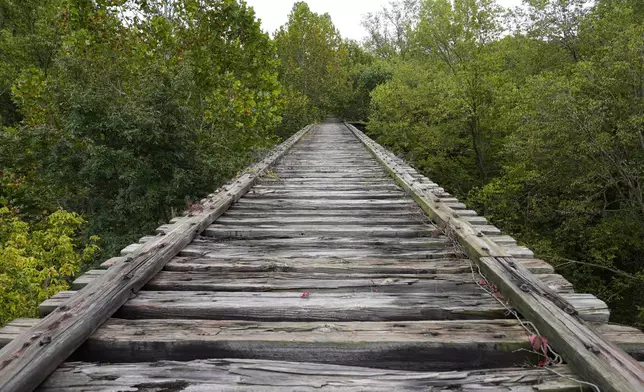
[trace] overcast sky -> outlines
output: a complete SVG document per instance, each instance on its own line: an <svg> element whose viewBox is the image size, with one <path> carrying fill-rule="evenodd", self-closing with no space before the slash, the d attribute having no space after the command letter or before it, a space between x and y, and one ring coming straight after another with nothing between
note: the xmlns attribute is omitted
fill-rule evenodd
<svg viewBox="0 0 644 392"><path fill-rule="evenodd" d="M329 13L335 25L340 31L343 37L357 40L361 40L366 34L361 25L362 16L367 13L379 10L385 5L389 3L389 0L306 0L313 12L320 13ZM247 3L255 9L257 17L261 19L263 28L267 32L272 33L287 21L288 14L296 0L246 0ZM521 0L497 0L498 4L506 7L520 5Z"/></svg>

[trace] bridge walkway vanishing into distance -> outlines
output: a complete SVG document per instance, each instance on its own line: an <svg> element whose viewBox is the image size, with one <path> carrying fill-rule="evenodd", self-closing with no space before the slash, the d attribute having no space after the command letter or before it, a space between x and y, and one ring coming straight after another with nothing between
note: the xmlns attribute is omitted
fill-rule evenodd
<svg viewBox="0 0 644 392"><path fill-rule="evenodd" d="M609 311L604 303L592 295L574 292L572 285L545 263L425 177L348 124L329 122L304 128L234 180L150 236L124 249L122 256L105 261L100 270L89 271L74 282L73 291L62 292L40 304L41 319L18 319L0 331L0 392L122 391L161 392L235 391L565 391L594 390L622 392L643 390L644 335L636 329L608 323Z"/></svg>

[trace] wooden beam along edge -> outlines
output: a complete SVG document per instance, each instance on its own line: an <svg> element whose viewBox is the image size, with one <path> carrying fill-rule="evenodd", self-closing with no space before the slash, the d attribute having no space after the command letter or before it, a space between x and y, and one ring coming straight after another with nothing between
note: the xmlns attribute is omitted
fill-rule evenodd
<svg viewBox="0 0 644 392"><path fill-rule="evenodd" d="M276 147L262 160L248 168L216 194L210 194L201 206L188 214L186 218L172 225L165 234L144 243L111 267L101 276L82 289L63 306L20 335L0 350L0 391L31 392L68 357L135 293L139 290L175 256L199 233L204 230L247 192L261 175L265 174L290 148L304 137L316 125L312 124L304 128Z"/></svg>
<svg viewBox="0 0 644 392"><path fill-rule="evenodd" d="M466 252L490 281L498 286L502 295L529 321L538 328L541 334L548 338L558 352L583 379L594 384L603 391L619 392L644 391L644 367L625 352L607 340L590 325L580 318L572 306L542 284L528 271L513 259L506 249L462 219L457 210L467 208L452 198L441 188L421 175L399 158L392 154L355 127L345 122L345 125L389 172L396 181L436 223L446 228L448 232L454 233ZM442 197L449 197L449 202L443 202Z"/></svg>
<svg viewBox="0 0 644 392"><path fill-rule="evenodd" d="M569 380L575 374L566 366L557 366L552 372L542 368L513 368L463 371L457 372L438 372L434 371L414 372L310 363L235 359L212 359L189 362L172 362L168 361L131 364L101 365L81 362L67 363L56 372L42 387L43 392L103 390L139 390L142 385L159 386L157 390L167 386L176 392L230 390L252 392L277 392L286 390L313 391L318 390L344 392L366 391L375 392L436 390L465 391L479 390L561 392L566 391L590 391L588 387Z"/></svg>

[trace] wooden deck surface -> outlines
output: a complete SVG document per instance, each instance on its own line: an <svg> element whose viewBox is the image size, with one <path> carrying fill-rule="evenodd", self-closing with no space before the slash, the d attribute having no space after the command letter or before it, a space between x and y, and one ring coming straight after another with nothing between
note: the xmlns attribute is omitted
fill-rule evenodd
<svg viewBox="0 0 644 392"><path fill-rule="evenodd" d="M532 351L528 332L499 299L480 288L481 276L456 242L445 234L394 181L348 128L340 123L327 123L315 127L266 175L249 192L193 240L83 344L72 357L40 386L41 391L185 391L476 391L574 391L591 389L572 380L579 376L562 364L549 370L535 367L540 358ZM550 266L443 191L441 202L513 255L519 263L570 304L605 337L638 360L644 360L644 336L636 329L608 324L609 312L604 303L590 294L575 293L573 287ZM0 347L38 320L19 319L0 330ZM75 291L61 292L40 305L42 317L65 305ZM93 270L78 278L71 289L79 290L105 274L107 270ZM156 237L147 237L123 250L125 256ZM158 229L159 237L183 221L180 217ZM123 258L114 258L103 265L107 267L122 264ZM418 181L429 186L437 186L418 174Z"/></svg>

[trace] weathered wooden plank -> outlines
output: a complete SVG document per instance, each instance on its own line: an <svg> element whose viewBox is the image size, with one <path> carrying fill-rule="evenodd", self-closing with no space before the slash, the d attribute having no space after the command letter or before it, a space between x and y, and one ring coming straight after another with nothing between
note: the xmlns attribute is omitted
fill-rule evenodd
<svg viewBox="0 0 644 392"><path fill-rule="evenodd" d="M15 319L4 326L0 328L0 348L1 348L39 322L39 319L31 318L18 318L20 319Z"/></svg>
<svg viewBox="0 0 644 392"><path fill-rule="evenodd" d="M342 174L352 176L361 176L365 175L370 177L375 176L381 177L386 176L386 172L382 167L378 168L367 168L362 165L358 167L329 167L322 169L311 169L305 166L297 168L281 165L275 169L275 173L280 177L287 176L306 176L312 178L323 178L331 176L332 178L336 178L337 176Z"/></svg>
<svg viewBox="0 0 644 392"><path fill-rule="evenodd" d="M502 367L529 361L536 364L537 357L518 349L529 349L530 345L526 331L514 321L499 320L462 322L383 322L335 323L280 322L268 323L227 320L133 320L111 319L93 335L73 358L88 361L99 360L103 362L136 362L154 360L188 360L214 358L246 358L299 361L368 366L377 368L450 370L464 368Z"/></svg>
<svg viewBox="0 0 644 392"><path fill-rule="evenodd" d="M554 273L554 267L548 263L542 260L538 259L531 259L528 258L524 259L517 259L516 262L525 268L532 273L535 274Z"/></svg>
<svg viewBox="0 0 644 392"><path fill-rule="evenodd" d="M204 272L209 271L226 273L231 272L252 272L275 271L311 273L337 273L350 271L368 273L413 273L417 274L432 273L462 273L470 271L469 261L463 259L405 260L359 258L321 258L317 259L303 258L275 258L265 256L254 259L240 260L232 260L225 258L188 257L176 257L166 265L165 270L181 272L190 271L199 271Z"/></svg>
<svg viewBox="0 0 644 392"><path fill-rule="evenodd" d="M358 147L354 144L355 140L350 138L337 137L331 142L322 143L310 142L303 145L296 150L291 151L288 155L288 158L299 157L302 159L311 159L326 160L330 159L335 160L346 158L347 159L357 160L361 158L365 160L371 158L365 150ZM344 146L345 150L335 150L339 146ZM321 137L326 137L321 133L320 133Z"/></svg>
<svg viewBox="0 0 644 392"><path fill-rule="evenodd" d="M114 257L107 260L100 264L100 268L103 269L107 269L115 265L127 262L128 258L126 257Z"/></svg>
<svg viewBox="0 0 644 392"><path fill-rule="evenodd" d="M156 236L143 236L145 237L141 237L138 242L141 244L151 241L156 240Z"/></svg>
<svg viewBox="0 0 644 392"><path fill-rule="evenodd" d="M77 291L88 285L91 282L95 280L106 273L106 269L100 269L96 270L91 270L87 271L72 282L71 289L73 291Z"/></svg>
<svg viewBox="0 0 644 392"><path fill-rule="evenodd" d="M489 225L477 225L475 229L485 235L500 235L501 233L500 229L496 228L495 226ZM465 219L464 222L468 222Z"/></svg>
<svg viewBox="0 0 644 392"><path fill-rule="evenodd" d="M389 183L375 184L364 183L363 185L351 184L331 184L309 183L305 184L289 183L276 183L260 184L255 186L254 189L258 191L267 191L271 190L286 191L324 191L328 190L337 191L399 191L402 189L392 182Z"/></svg>
<svg viewBox="0 0 644 392"><path fill-rule="evenodd" d="M459 218L458 210L467 208L461 203L442 203L439 198L424 190L417 184L417 180L400 169L405 165L354 127L346 125L353 132L395 178L399 185L406 189L435 222L449 227L456 235L472 259L478 262L486 276L501 288L502 293L522 315L535 324L573 368L587 380L596 384L603 390L614 392L641 391L644 384L644 368L622 350L608 342L590 326L585 323L566 300L547 288L513 259L507 257L509 253L488 238L479 234L479 226L475 229Z"/></svg>
<svg viewBox="0 0 644 392"><path fill-rule="evenodd" d="M362 173L301 173L290 172L292 173L276 173L280 177L283 175L293 180L301 178L324 180L332 182L336 179L341 179L345 180L350 179L364 181L368 181L382 179L387 179L385 172L379 173L375 172L369 173L368 172Z"/></svg>
<svg viewBox="0 0 644 392"><path fill-rule="evenodd" d="M485 292L468 293L455 292L441 293L397 293L365 292L337 293L312 291L308 297L302 298L303 291L257 292L170 291L142 291L125 303L115 315L124 318L144 318L235 319L273 321L282 320L321 321L361 321L495 319L510 317L506 308ZM609 314L605 303L588 294L561 294L565 299L578 309L580 317L595 322L607 322ZM63 291L42 303L39 308L42 315L50 314L67 303L74 292Z"/></svg>
<svg viewBox="0 0 644 392"><path fill-rule="evenodd" d="M229 225L242 226L267 225L300 225L304 224L313 225L351 225L356 226L360 225L389 226L404 226L415 222L411 217L364 217L328 216L314 217L316 216L266 216L264 217L245 218L243 217L225 217L219 218L217 222L221 225L225 224Z"/></svg>
<svg viewBox="0 0 644 392"><path fill-rule="evenodd" d="M255 190L248 193L245 199L313 199L328 199L339 200L362 199L398 199L406 194L401 191L384 191L362 190L343 191L325 190L316 191L290 190L269 190L265 191Z"/></svg>
<svg viewBox="0 0 644 392"><path fill-rule="evenodd" d="M289 237L267 238L214 238L207 236L202 236L194 241L190 246L205 251L245 248L253 250L267 251L289 249L300 249L309 247L324 248L343 248L354 249L363 248L378 249L382 248L404 250L409 251L435 249L449 250L454 245L444 236L430 236L401 238L372 236L361 236L345 237L330 235L310 235Z"/></svg>
<svg viewBox="0 0 644 392"><path fill-rule="evenodd" d="M212 225L203 232L203 235L218 238L286 238L322 235L331 236L356 237L388 237L403 238L426 237L438 235L438 229L428 225L424 225L420 224L409 224L405 226L368 226L338 225L330 226L308 225L272 225L264 224L252 226Z"/></svg>
<svg viewBox="0 0 644 392"><path fill-rule="evenodd" d="M184 271L241 272L282 271L308 273L335 273L351 271L355 272L372 273L452 274L470 272L471 268L470 260L453 258L449 259L424 259L418 260L410 259L404 260L380 258L320 258L316 259L298 258L274 258L265 256L253 259L249 258L245 260L232 260L224 258L188 257L176 257L166 265L165 270L180 272ZM555 272L552 266L540 260L520 260L526 268L536 274L550 274Z"/></svg>
<svg viewBox="0 0 644 392"><path fill-rule="evenodd" d="M478 216L477 212L473 210L460 210L459 209L458 214L460 217L473 217Z"/></svg>
<svg viewBox="0 0 644 392"><path fill-rule="evenodd" d="M375 247L357 248L353 247L325 248L320 248L313 246L294 249L272 250L269 257L278 259L293 258L334 258L338 259L365 258L379 258L407 260L410 259L433 259L454 258L459 257L460 252L450 249L433 249L429 248L426 250L403 250L385 247ZM221 247L216 249L212 249L189 245L180 251L179 256L224 258L230 260L246 260L266 257L265 249L258 248L236 249Z"/></svg>
<svg viewBox="0 0 644 392"><path fill-rule="evenodd" d="M327 163L332 165L347 164L346 166L358 166L365 163L368 164L373 164L373 160L362 151L355 150L346 155L341 156L339 155L319 156L319 152L305 152L305 154L289 154L284 161L284 165L292 165L296 166L309 164L319 166ZM316 149L323 148L325 147L316 147Z"/></svg>
<svg viewBox="0 0 644 392"><path fill-rule="evenodd" d="M142 244L137 243L133 243L124 248L120 251L120 255L122 256L126 256L135 252L140 248L141 248Z"/></svg>
<svg viewBox="0 0 644 392"><path fill-rule="evenodd" d="M237 333L241 334L245 332L255 335L254 339L261 339L255 332L261 331L265 333L282 334L282 338L286 340L291 338L285 332L298 332L300 337L317 340L316 335L324 334L326 338L338 340L338 335L347 340L351 339L349 335L357 331L367 331L372 340L376 341L375 334L395 333L400 340L404 337L410 342L416 338L415 333L422 339L431 336L442 342L443 337L447 336L446 340L453 343L464 337L469 336L469 342L489 343L491 335L497 344L510 343L515 345L520 344L526 344L525 339L520 337L518 341L511 342L509 334L503 332L510 331L513 336L522 336L516 331L517 321L509 320L476 321L474 326L470 321L463 322L455 321L430 321L402 323L371 323L367 322L355 323L314 324L310 323L265 323L234 321L224 321L224 327L230 330L236 324ZM635 328L616 324L595 324L596 329L610 341L623 349L637 360L644 360L644 333ZM0 329L0 348L4 346L29 328L38 323L40 319L17 319ZM201 331L203 336L204 327L209 325L215 328L223 322L219 321L196 320L183 322L188 326L184 330L193 331ZM162 320L126 320L112 319L113 322L135 326L139 332L148 322L156 325L166 322ZM484 334L481 342L477 334L472 332L474 329ZM266 328L272 324L281 325L282 329ZM286 325L300 326L296 328L285 329ZM213 330L211 334L216 335L219 331ZM386 332L388 328L392 328L394 332ZM354 325L353 329L346 327ZM310 336L305 336L308 330ZM333 324L335 328L328 327ZM486 325L491 326L487 330ZM345 327L339 328L340 324ZM367 327L372 324L372 328Z"/></svg>
<svg viewBox="0 0 644 392"><path fill-rule="evenodd" d="M235 204L236 208L247 208L272 210L281 209L306 209L311 210L324 209L328 210L332 209L339 210L359 210L382 209L390 210L393 209L406 209L415 207L414 201L405 198L403 199L373 200L369 199L337 200L321 200L305 199L301 200L297 199L270 199L266 200L258 199L242 199Z"/></svg>
<svg viewBox="0 0 644 392"><path fill-rule="evenodd" d="M483 226L488 224L487 218L478 216L473 216L471 217L462 217L462 219L472 225L479 225Z"/></svg>
<svg viewBox="0 0 644 392"><path fill-rule="evenodd" d="M283 170L290 170L310 172L311 171L321 171L325 172L334 171L344 172L356 169L363 171L365 170L378 171L382 173L386 173L380 164L374 161L370 155L368 159L358 164L348 165L344 163L333 163L319 164L314 160L309 161L303 160L294 161L292 160L282 160L276 170L276 171Z"/></svg>
<svg viewBox="0 0 644 392"><path fill-rule="evenodd" d="M290 179L292 184L297 181L305 180L310 183L317 182L322 184L329 183L335 183L336 180L340 180L341 183L348 184L352 180L353 182L384 183L388 180L391 186L391 180L387 177L387 173L381 169L375 170L370 169L364 170L344 170L340 168L336 170L327 170L322 171L306 169L306 168L290 170L286 170L277 168L272 172L270 177L265 179L259 184L270 183L276 184L281 182L288 183ZM341 163L341 165L346 166L356 165L356 163ZM329 164L329 169L335 168Z"/></svg>
<svg viewBox="0 0 644 392"><path fill-rule="evenodd" d="M480 289L470 274L412 274L366 273L344 270L331 273L324 272L306 273L274 271L266 272L235 272L223 273L201 272L182 272L162 271L143 287L147 290L174 291L280 291L289 290L351 292L420 292L464 292L471 293L478 292ZM544 274L537 277L557 292L574 293L572 284L560 275L554 274ZM74 281L71 290L78 290L104 273L104 270L91 270Z"/></svg>
<svg viewBox="0 0 644 392"><path fill-rule="evenodd" d="M545 369L527 368L513 368L448 372L415 372L334 365L256 360L224 359L215 359L186 362L150 362L135 364L116 364L112 365L76 362L64 364L39 388L40 392L131 391L204 392L221 391L250 392L282 392L287 391L310 392L365 392L418 391L435 392L439 391L468 392L486 390L500 392L538 392L590 391L584 387ZM566 377L575 377L573 373L564 365L552 369Z"/></svg>
<svg viewBox="0 0 644 392"><path fill-rule="evenodd" d="M454 202L450 203L443 203L441 204L451 209L457 211L464 210L468 207L465 204L456 202L457 203Z"/></svg>
<svg viewBox="0 0 644 392"><path fill-rule="evenodd" d="M317 218L323 218L344 217L348 219L354 218L357 219L382 219L386 218L393 219L401 219L405 218L414 221L428 221L422 210L413 208L399 210L380 210L376 209L356 210L300 210L296 209L292 210L255 210L241 209L234 207L227 211L224 217L229 218L287 218L291 217L298 218L304 217Z"/></svg>
<svg viewBox="0 0 644 392"><path fill-rule="evenodd" d="M507 245L503 247L504 249L508 254L510 256L517 258L532 258L534 257L534 253L528 248L524 246L517 246L513 245L507 246Z"/></svg>
<svg viewBox="0 0 644 392"><path fill-rule="evenodd" d="M329 162L334 163L348 161L356 163L366 162L373 163L368 154L364 149L350 148L349 151L337 152L332 151L335 147L332 145L318 145L303 145L301 150L297 151L294 151L287 156L289 165L290 161L309 162L316 162L320 163ZM334 141L335 146L341 145L344 143L354 143L356 140L343 140L339 139Z"/></svg>
<svg viewBox="0 0 644 392"><path fill-rule="evenodd" d="M257 184L264 185L313 185L318 186L337 185L358 186L367 187L379 185L391 185L392 183L390 178L385 178L371 179L367 180L362 178L343 178L325 179L301 177L285 178L278 177L265 177Z"/></svg>
<svg viewBox="0 0 644 392"><path fill-rule="evenodd" d="M510 246L514 246L517 244L516 240L512 237L508 235L489 235L488 237L495 243L505 247Z"/></svg>
<svg viewBox="0 0 644 392"><path fill-rule="evenodd" d="M0 390L20 392L32 390L76 349L135 292L137 291L200 232L227 210L229 206L243 196L254 183L258 177L266 172L270 166L283 156L286 151L309 131L311 127L307 127L276 148L263 160L250 168L219 194L215 195L204 205L202 210L194 213L192 217L175 225L174 229L158 239L144 244L124 263L116 264L104 274L83 289L56 312L50 314L41 322L0 350Z"/></svg>
<svg viewBox="0 0 644 392"><path fill-rule="evenodd" d="M305 149L288 155L289 161L285 164L290 164L290 161L311 162L315 162L319 164L326 162L336 163L341 162L350 162L356 164L355 166L360 163L365 162L373 163L370 156L363 150L354 149L351 151L336 154L331 151L334 147L328 146L328 148L317 146L314 151L308 151Z"/></svg>
<svg viewBox="0 0 644 392"><path fill-rule="evenodd" d="M256 247L265 248L262 250L269 250L310 247L312 246L319 247L387 247L410 250L425 249L449 248L454 245L445 235L434 237L400 238L378 237L356 237L322 236L308 236L288 238L243 239L221 240L217 240L204 236L200 237L192 241L191 246L200 248L205 250L208 249L215 250L225 248L243 247L251 249Z"/></svg>
<svg viewBox="0 0 644 392"><path fill-rule="evenodd" d="M530 345L527 332L514 321L501 320L461 322L417 322L389 323L385 322L335 323L280 322L272 323L226 320L133 320L111 319L91 337L74 358L87 361L99 360L103 362L135 362L155 360L188 360L214 358L243 358L314 362L396 369L419 370L452 370L462 368L502 367L529 361L535 364L539 358L519 349L529 350Z"/></svg>

